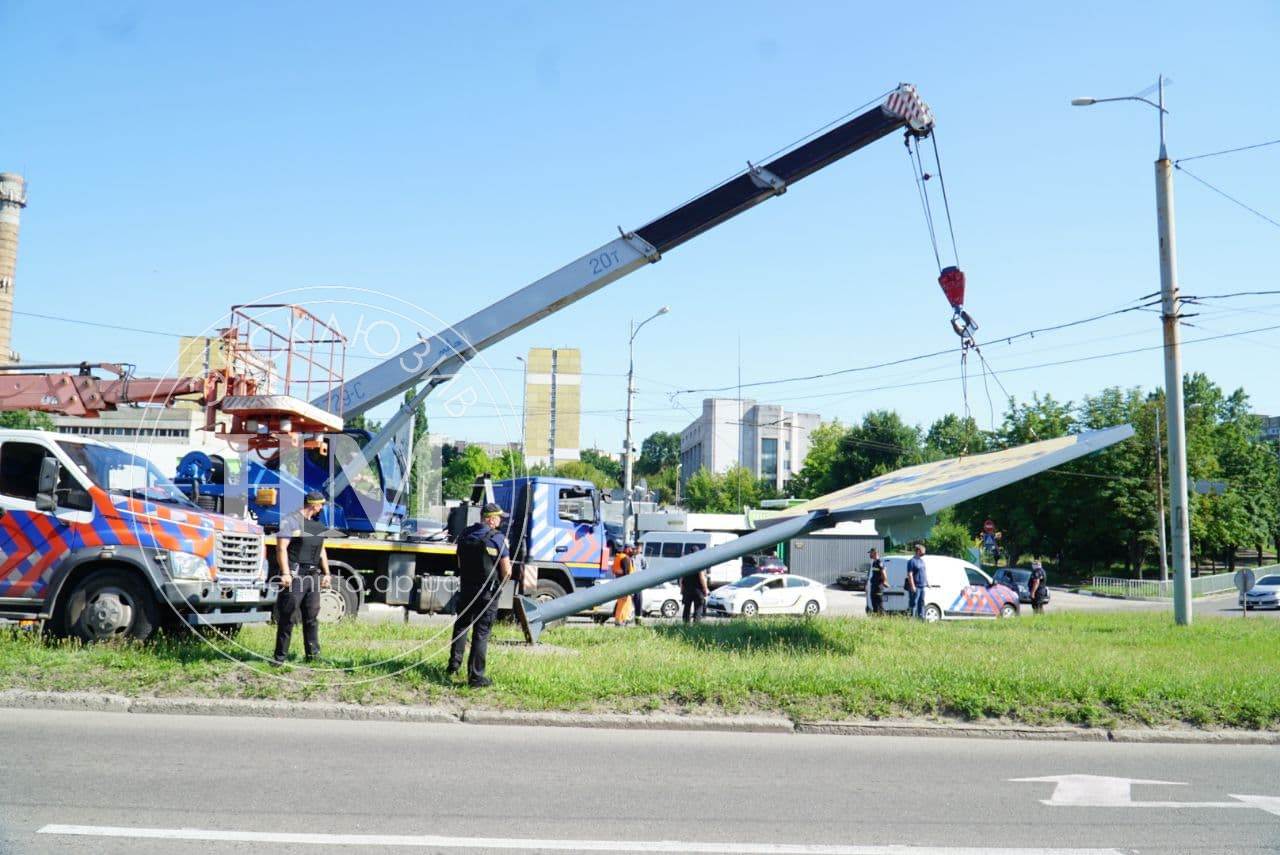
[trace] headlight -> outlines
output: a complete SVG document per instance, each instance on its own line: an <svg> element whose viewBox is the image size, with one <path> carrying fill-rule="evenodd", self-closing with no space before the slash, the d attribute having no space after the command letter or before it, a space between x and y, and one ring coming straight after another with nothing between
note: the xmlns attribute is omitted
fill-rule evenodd
<svg viewBox="0 0 1280 855"><path fill-rule="evenodd" d="M193 579L205 581L210 579L208 566L204 558L191 553L170 551L168 564L170 576L176 579Z"/></svg>

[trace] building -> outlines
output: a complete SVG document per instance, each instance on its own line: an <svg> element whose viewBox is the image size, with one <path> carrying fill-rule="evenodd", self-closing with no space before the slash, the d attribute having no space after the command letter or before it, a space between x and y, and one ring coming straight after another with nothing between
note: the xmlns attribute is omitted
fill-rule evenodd
<svg viewBox="0 0 1280 855"><path fill-rule="evenodd" d="M12 326L14 299L14 287L19 234L20 214L27 202L25 181L22 176L12 173L0 173L0 363L14 363L19 361L19 355L12 350Z"/></svg>
<svg viewBox="0 0 1280 855"><path fill-rule="evenodd" d="M788 411L779 405L761 404L745 399L703 399L703 415L681 431L681 487L701 468L720 474L737 464L745 467L757 478L769 480L781 491L802 466L810 445L809 434L822 421L817 414Z"/></svg>
<svg viewBox="0 0 1280 855"><path fill-rule="evenodd" d="M178 461L190 451L199 450L233 459L239 456L226 441L206 429L204 409L181 408L140 407L103 411L96 417L55 415L51 417L58 433L92 438L118 446L153 463L168 478L175 474Z"/></svg>
<svg viewBox="0 0 1280 855"><path fill-rule="evenodd" d="M525 380L522 443L526 462L530 464L553 464L579 459L580 440L581 386L581 354L578 348L531 348L525 360Z"/></svg>
<svg viewBox="0 0 1280 855"><path fill-rule="evenodd" d="M1258 414L1254 416L1260 420L1260 436L1265 440L1275 440L1280 439L1280 416L1269 416Z"/></svg>

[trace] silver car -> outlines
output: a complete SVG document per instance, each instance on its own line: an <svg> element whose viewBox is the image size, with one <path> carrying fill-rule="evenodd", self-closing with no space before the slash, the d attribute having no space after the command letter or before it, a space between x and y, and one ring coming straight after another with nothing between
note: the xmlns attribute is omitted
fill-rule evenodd
<svg viewBox="0 0 1280 855"><path fill-rule="evenodd" d="M1238 598L1238 602L1244 609L1265 608L1280 608L1280 575L1270 574L1257 580L1255 584L1249 591Z"/></svg>

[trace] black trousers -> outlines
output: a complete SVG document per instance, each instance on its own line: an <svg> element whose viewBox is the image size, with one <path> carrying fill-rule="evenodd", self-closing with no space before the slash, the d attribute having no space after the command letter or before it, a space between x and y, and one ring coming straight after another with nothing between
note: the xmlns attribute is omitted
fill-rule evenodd
<svg viewBox="0 0 1280 855"><path fill-rule="evenodd" d="M706 598L700 591L695 594L686 594L682 595L683 603L683 622L688 623L691 621L700 621L705 617L706 605Z"/></svg>
<svg viewBox="0 0 1280 855"><path fill-rule="evenodd" d="M884 598L882 593L874 593L870 593L871 612L875 614L884 614Z"/></svg>
<svg viewBox="0 0 1280 855"><path fill-rule="evenodd" d="M312 657L319 655L320 649L318 623L321 571L298 568L291 572L292 582L290 588L279 591L275 607L276 633L275 658L281 660L286 657L291 643L296 616L301 618L305 656Z"/></svg>
<svg viewBox="0 0 1280 855"><path fill-rule="evenodd" d="M467 641L467 632L471 631L471 651L467 661L468 681L474 681L485 676L487 646L498 607L498 592L488 594L464 589L459 594L459 610L454 624L449 669L455 671L461 668Z"/></svg>

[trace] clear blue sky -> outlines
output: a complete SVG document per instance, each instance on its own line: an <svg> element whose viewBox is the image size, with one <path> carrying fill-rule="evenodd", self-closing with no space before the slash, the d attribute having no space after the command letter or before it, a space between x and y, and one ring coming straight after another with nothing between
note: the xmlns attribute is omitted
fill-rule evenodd
<svg viewBox="0 0 1280 855"><path fill-rule="evenodd" d="M7 83L0 169L22 171L31 181L17 275L17 310L180 333L199 333L230 305L289 289L344 285L386 293L450 323L612 238L616 225L635 227L738 169L903 81L914 82L934 109L971 309L986 339L1113 309L1158 289L1152 167L1156 149L1156 111L1133 102L1072 109L1072 95L1128 95L1169 74L1169 145L1174 158L1279 138L1280 9L1274 2L817 4L379 3L58 4L0 0ZM677 388L729 385L749 381L859 365L955 345L906 158L897 137L879 142L643 270L487 351L480 375L458 380L478 388L481 401L453 419L435 397L432 430L477 440L517 437L521 392L519 355L532 346L581 346L585 356L583 443L618 450L622 441L627 323L668 303L673 312L649 325L638 340L637 434L682 427L700 407L700 395L668 396ZM1160 351L1021 372L1019 366L1159 344L1157 317L1137 313L986 352L1010 392L1023 399L1036 390L1071 400L1110 384L1153 386L1162 381ZM1278 230L1180 174L1177 195L1181 283L1190 294L1277 287ZM886 406L921 424L962 406L956 356L861 375L775 387L759 398L849 421ZM117 360L162 373L174 360L175 340L18 316L14 341L26 361ZM1258 411L1280 413L1275 331L1187 346L1184 366L1250 392ZM1280 220L1280 146L1188 164L1198 175ZM1280 324L1280 296L1207 307L1186 338ZM978 422L990 422L981 382L969 394ZM408 341L431 325L412 316L401 323ZM867 390L938 378L933 385ZM359 311L338 307L347 324Z"/></svg>

